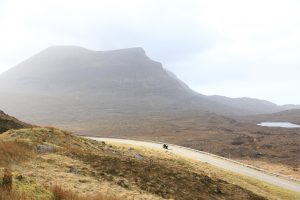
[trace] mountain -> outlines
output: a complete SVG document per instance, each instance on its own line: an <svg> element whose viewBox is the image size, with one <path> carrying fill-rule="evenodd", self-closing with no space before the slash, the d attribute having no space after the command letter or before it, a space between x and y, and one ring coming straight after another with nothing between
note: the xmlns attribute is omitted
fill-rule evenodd
<svg viewBox="0 0 300 200"><path fill-rule="evenodd" d="M249 116L245 116L240 119L242 119L247 122L257 123L264 122L289 122L297 124L300 124L300 109L294 109L290 110L287 110L275 113L269 114L259 115Z"/></svg>
<svg viewBox="0 0 300 200"><path fill-rule="evenodd" d="M0 109L0 134L8 130L13 129L17 129L26 128L30 127L30 125L20 121L15 118L10 116L6 114L2 111Z"/></svg>
<svg viewBox="0 0 300 200"><path fill-rule="evenodd" d="M293 109L300 109L300 105L284 105L280 106L276 104L269 101L251 98L244 97L242 98L230 98L222 96L216 95L211 95L213 96L208 96L210 100L214 101L221 104L237 109L245 110L248 112L248 116L250 114L262 114L279 112L281 111Z"/></svg>
<svg viewBox="0 0 300 200"><path fill-rule="evenodd" d="M151 60L142 48L133 48L109 51L93 51L81 47L69 46L56 46L48 48L0 75L0 105L9 112L21 119L37 124L52 124L57 125L74 123L78 124L87 122L113 119L128 118L153 115L157 116L166 115L173 115L194 113L204 115L212 112L221 115L241 115L269 113L278 111L279 107L273 104L258 100L232 99L224 97L206 96L193 91L173 74L162 67L161 63Z"/></svg>
<svg viewBox="0 0 300 200"><path fill-rule="evenodd" d="M62 46L57 46L46 49L0 75L0 104L2 109L21 120L33 124L55 126L71 131L77 134L112 137L121 137L162 141L190 147L223 156L250 162L259 166L262 161L269 161L286 167L285 175L295 174L300 177L298 168L293 170L298 165L300 134L294 134L296 130L267 130L250 121L242 122L241 115L262 114L278 111L279 107L269 102L253 99L233 99L224 97L206 96L193 91L173 74L167 70L163 68L161 64L150 59L141 48L134 48L110 51L92 51L80 47ZM290 105L283 108L288 109ZM268 144L273 141L271 146Z"/></svg>
<svg viewBox="0 0 300 200"><path fill-rule="evenodd" d="M207 110L219 113L233 114L232 109L209 100L206 96L198 94L191 90L181 81L170 72L164 69L161 64L148 58L142 48L135 48L103 52L99 51L93 51L78 47L60 46L49 48L23 62L0 76L0 93L1 97L0 102L6 110L18 117L27 121L37 123L51 123L64 122L69 120L74 121L84 121L98 118L109 115L121 115L158 113L165 112L188 112L192 111L203 112Z"/></svg>
<svg viewBox="0 0 300 200"><path fill-rule="evenodd" d="M120 92L126 90L123 92L139 92L143 93L156 92L179 92L187 87L181 82L175 78L170 78L169 73L162 68L161 64L153 61L146 57L145 52L140 48L135 48L105 52L100 52L92 51L79 47L52 47L45 50L37 55L18 65L13 69L8 71L1 76L1 81L7 81L13 89L25 89L28 91L42 93L59 93L70 92L74 93L79 92L89 93L92 92L101 93L105 92L112 93L112 91ZM9 87L6 84L5 88Z"/></svg>

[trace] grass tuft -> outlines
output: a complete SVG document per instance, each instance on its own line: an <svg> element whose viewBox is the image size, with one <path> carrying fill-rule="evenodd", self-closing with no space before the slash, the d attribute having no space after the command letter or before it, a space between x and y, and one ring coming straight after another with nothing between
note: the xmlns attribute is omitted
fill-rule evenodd
<svg viewBox="0 0 300 200"><path fill-rule="evenodd" d="M55 186L52 190L53 195L53 199L51 200L118 200L117 198L103 195L102 194L98 194L94 196L81 196L74 192L70 190L66 190L64 189L60 186Z"/></svg>
<svg viewBox="0 0 300 200"><path fill-rule="evenodd" d="M24 160L28 159L31 154L31 152L27 144L23 142L19 141L0 141L0 153L1 151L0 158L0 166L8 166L12 164L17 163L21 161L26 161Z"/></svg>

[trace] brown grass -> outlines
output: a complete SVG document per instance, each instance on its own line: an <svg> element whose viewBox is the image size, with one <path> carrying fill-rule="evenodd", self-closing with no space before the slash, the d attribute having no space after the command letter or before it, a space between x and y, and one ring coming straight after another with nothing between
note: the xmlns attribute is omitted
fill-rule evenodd
<svg viewBox="0 0 300 200"><path fill-rule="evenodd" d="M31 154L31 152L27 144L23 142L13 141L0 141L0 153L1 151L0 158L0 166L6 166L10 165L14 163L17 163L21 161L25 161Z"/></svg>
<svg viewBox="0 0 300 200"><path fill-rule="evenodd" d="M11 170L6 168L4 171L4 173L1 186L2 189L9 192L12 190L13 177L12 172Z"/></svg>
<svg viewBox="0 0 300 200"><path fill-rule="evenodd" d="M0 185L0 200L14 200L21 199L21 195L15 191L12 191L12 180L13 178L12 173L10 169L4 169L4 173L1 184Z"/></svg>
<svg viewBox="0 0 300 200"><path fill-rule="evenodd" d="M184 164L171 157L167 159L155 154L151 155L131 149L119 147L78 137L66 132L55 129L37 128L32 129L24 129L16 131L8 131L0 136L1 145L2 149L0 149L4 154L0 156L7 157L6 162L13 163L10 161L19 162L11 166L15 171L29 178L22 181L15 181L14 189L18 189L26 194L27 199L43 197L42 200L76 200L80 199L85 200L102 200L129 199L154 199L171 198L180 200L213 199L265 199L248 190L227 182L215 177L211 177L197 169ZM53 152L40 153L35 149L42 144L53 146L58 150ZM30 155L36 155L31 157L25 162L20 162L24 159L26 152ZM111 194L118 194L118 198L107 196ZM140 152L141 158L135 156ZM70 171L71 167L77 169L74 171ZM45 187L35 187L42 184ZM31 182L30 179L36 181L36 183ZM54 187L57 183L59 186ZM100 191L100 195L96 194Z"/></svg>
<svg viewBox="0 0 300 200"><path fill-rule="evenodd" d="M29 200L28 198L21 193L15 190L9 191L5 191L7 190L0 189L0 200Z"/></svg>
<svg viewBox="0 0 300 200"><path fill-rule="evenodd" d="M287 129L259 127L254 123L243 123L239 121L234 123L227 119L211 115L211 116L186 113L171 115L160 113L146 116L139 116L138 118L122 117L116 117L107 119L103 118L83 123L65 124L60 127L82 135L87 134L95 136L111 137L144 140L144 139L176 144L208 152L229 158L239 160L260 161L267 162L271 164L281 164L287 169L283 171L281 169L269 167L264 169L277 173L281 173L295 178L300 176L300 171L298 167L300 163L300 129Z"/></svg>
<svg viewBox="0 0 300 200"><path fill-rule="evenodd" d="M146 157L142 160L138 160L132 155L118 155L118 150L112 155L107 155L77 154L68 155L74 158L79 159L88 164L94 169L96 178L110 180L124 188L132 188L137 187L145 193L151 193L163 198L183 200L210 199L218 199L216 198L227 199L230 195L232 199L242 199L261 200L266 199L251 192L234 185L229 184L226 182L218 179L214 179L202 173L197 172L188 167L184 166L180 163L177 163L172 160L154 157Z"/></svg>
<svg viewBox="0 0 300 200"><path fill-rule="evenodd" d="M70 190L66 190L59 186L55 186L52 190L53 194L53 199L51 200L117 200L117 198L115 197L105 196L101 194L98 194L94 196L81 196L77 194Z"/></svg>
<svg viewBox="0 0 300 200"><path fill-rule="evenodd" d="M21 192L15 185L13 189L13 176L11 170L7 169L5 169L3 175L2 182L0 182L0 200L31 200L36 199L35 196L32 196L26 193L22 192ZM60 186L56 186L51 189L52 197L46 197L41 199L46 200L118 200L118 198L110 196L99 194L98 194L91 196L84 196L74 192L73 191L64 189Z"/></svg>

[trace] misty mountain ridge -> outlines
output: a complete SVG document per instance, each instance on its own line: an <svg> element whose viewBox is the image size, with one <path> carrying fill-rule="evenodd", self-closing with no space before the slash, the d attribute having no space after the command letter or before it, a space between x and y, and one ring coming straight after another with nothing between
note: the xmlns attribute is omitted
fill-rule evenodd
<svg viewBox="0 0 300 200"><path fill-rule="evenodd" d="M9 82L11 87L23 88L27 90L45 93L62 91L75 92L81 90L81 92L99 91L103 92L107 90L111 93L112 88L114 91L128 89L131 91L140 87L132 87L141 84L148 91L163 90L166 92L169 90L180 89L184 90L188 87L174 76L170 79L170 72L164 69L160 63L150 60L146 55L142 48L134 48L109 51L105 52L88 50L81 47L58 46L51 47L34 56L1 75L1 80Z"/></svg>
<svg viewBox="0 0 300 200"><path fill-rule="evenodd" d="M5 110L23 120L35 123L59 123L57 122L96 120L111 115L116 115L126 117L134 115L147 115L151 113L169 113L178 114L191 112L200 114L213 113L224 115L247 115L273 113L287 109L267 101L247 98L230 98L218 96L207 96L194 92L171 72L163 68L162 64L150 59L141 47L108 51L94 51L74 46L55 46L46 49L0 75L0 104Z"/></svg>
<svg viewBox="0 0 300 200"><path fill-rule="evenodd" d="M285 110L298 109L300 108L300 105L294 105L290 104L286 105L280 105L280 106L272 102L265 100L253 98L246 97L236 98L231 98L223 96L216 95L213 95L209 96L209 99L222 104L235 108L248 110L250 115L255 114L273 113L283 111ZM254 113L252 112L255 111Z"/></svg>

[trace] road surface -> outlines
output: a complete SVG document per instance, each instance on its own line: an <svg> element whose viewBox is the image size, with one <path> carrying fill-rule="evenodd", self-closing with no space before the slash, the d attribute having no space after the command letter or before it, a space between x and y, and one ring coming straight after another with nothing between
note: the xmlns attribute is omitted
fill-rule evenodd
<svg viewBox="0 0 300 200"><path fill-rule="evenodd" d="M176 154L189 158L203 162L205 162L223 169L237 173L257 179L280 187L286 189L292 190L300 193L300 182L292 180L269 173L244 165L235 161L204 152L188 148L183 147L176 145L172 145L168 144L169 146L169 151ZM110 138L92 137L88 137L88 138L109 143L110 142L120 143L129 145L146 147L151 148L158 150L163 150L161 143L150 142L133 140L123 139Z"/></svg>

